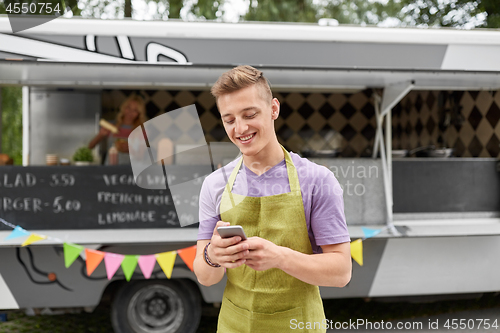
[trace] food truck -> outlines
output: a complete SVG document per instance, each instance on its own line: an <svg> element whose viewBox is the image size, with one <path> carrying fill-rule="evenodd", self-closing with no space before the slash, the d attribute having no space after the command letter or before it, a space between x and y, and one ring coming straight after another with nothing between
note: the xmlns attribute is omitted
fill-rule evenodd
<svg viewBox="0 0 500 333"><path fill-rule="evenodd" d="M0 309L23 309L30 313L54 313L61 309L82 308L92 312L105 294L113 297L111 319L116 332L195 332L201 315L201 300L220 305L225 281L211 287L200 286L181 251L197 243L197 214L180 214L176 196L168 186L137 186L131 165L47 165L47 155L69 159L98 132L100 119L112 120L124 99L134 93L143 97L149 119L170 117L167 132L180 140L170 167L186 180L197 182L217 167L235 158L238 153L228 142L210 88L222 72L242 63L262 69L282 107L275 125L279 141L284 147L332 170L343 189L345 215L355 251L351 282L344 288L320 288L323 298L450 297L454 295L500 291L498 256L500 249L500 173L497 165L500 152L500 33L490 30L415 29L293 24L192 22L175 21L145 22L126 20L57 19L13 34L7 17L0 17L0 86L23 86L23 166L0 166L0 242ZM87 250L123 255L144 256L178 251L170 277L157 262L146 279L138 266L128 277L119 268L109 280L104 262L90 275L86 271ZM23 237L9 238L16 226L21 233L48 236L40 241L23 247ZM65 268L64 243L86 248ZM193 147L205 147L213 153L209 162L187 152ZM192 106L199 117L174 116L177 109ZM94 152L104 162L108 147L99 147ZM189 131L199 123L204 133L200 138ZM196 192L184 202L196 209Z"/></svg>

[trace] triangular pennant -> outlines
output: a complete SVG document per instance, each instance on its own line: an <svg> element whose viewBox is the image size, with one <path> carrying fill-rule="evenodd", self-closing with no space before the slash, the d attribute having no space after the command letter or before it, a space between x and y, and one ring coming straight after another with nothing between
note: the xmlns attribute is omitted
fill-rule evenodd
<svg viewBox="0 0 500 333"><path fill-rule="evenodd" d="M14 239L15 238L26 236L30 234L29 232L18 226L16 226L13 230L4 240Z"/></svg>
<svg viewBox="0 0 500 333"><path fill-rule="evenodd" d="M47 236L35 234L33 232L22 244L23 247L34 243L42 240L47 239Z"/></svg>
<svg viewBox="0 0 500 333"><path fill-rule="evenodd" d="M105 255L105 253L97 250L87 249L86 247L85 251L86 257L86 262L87 274L89 277L98 266L103 259Z"/></svg>
<svg viewBox="0 0 500 333"><path fill-rule="evenodd" d="M363 250L362 241L361 239L357 239L357 240L351 242L351 257L361 266L363 266Z"/></svg>
<svg viewBox="0 0 500 333"><path fill-rule="evenodd" d="M105 253L105 255L104 259L107 275L108 280L112 280L111 279L114 275L120 266L124 258L124 255L117 254L111 253Z"/></svg>
<svg viewBox="0 0 500 333"><path fill-rule="evenodd" d="M65 268L69 268L72 264L78 257L83 249L83 247L75 244L67 243L65 242L63 245L64 252Z"/></svg>
<svg viewBox="0 0 500 333"><path fill-rule="evenodd" d="M191 271L193 271L193 265L196 254L196 245L190 247L182 249L177 250L178 255L182 258Z"/></svg>
<svg viewBox="0 0 500 333"><path fill-rule="evenodd" d="M121 266L127 281L131 281L130 280L134 272L137 265L139 256L135 255L125 255L122 262L121 261Z"/></svg>
<svg viewBox="0 0 500 333"><path fill-rule="evenodd" d="M383 230L381 229L374 229L363 227L361 227L362 230L365 238L370 238L378 234Z"/></svg>
<svg viewBox="0 0 500 333"><path fill-rule="evenodd" d="M152 276L151 275L156 263L156 256L154 255L143 255L139 257L138 262L140 268L145 278L148 279Z"/></svg>
<svg viewBox="0 0 500 333"><path fill-rule="evenodd" d="M170 251L172 252L167 252L161 253L156 255L156 258L159 264L166 276L170 279L175 261L175 260L177 253L176 251Z"/></svg>

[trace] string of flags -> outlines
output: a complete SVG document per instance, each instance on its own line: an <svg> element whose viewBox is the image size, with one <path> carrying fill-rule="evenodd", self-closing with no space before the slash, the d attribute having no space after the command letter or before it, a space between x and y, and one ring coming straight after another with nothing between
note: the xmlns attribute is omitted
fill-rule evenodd
<svg viewBox="0 0 500 333"><path fill-rule="evenodd" d="M24 247L46 239L61 243L63 244L65 268L69 268L79 256L83 253L86 264L87 275L90 276L103 260L104 262L108 280L111 280L119 268L121 267L127 281L129 281L138 265L144 277L149 280L157 261L167 278L171 278L174 265L177 255L182 259L191 271L193 271L193 264L196 254L196 245L181 249L167 252L145 255L125 255L85 248L80 245L63 241L59 239L30 232L19 226L16 226L0 218L0 222L14 229L5 239L6 240L29 236L20 245Z"/></svg>
<svg viewBox="0 0 500 333"><path fill-rule="evenodd" d="M362 241L364 240L375 236L384 230L388 228L388 226L378 229L367 228L365 227L361 227L364 237L355 240L350 243L351 245L351 257L361 266L363 266L363 248Z"/></svg>
<svg viewBox="0 0 500 333"><path fill-rule="evenodd" d="M166 252L147 255L125 255L89 249L79 245L63 241L59 239L33 233L25 230L21 226L16 226L0 218L0 222L14 229L4 240L8 240L28 236L20 246L27 246L46 239L52 240L63 244L65 267L69 268L78 257L84 252L85 256L86 266L88 276L90 276L103 260L104 261L108 280L111 280L121 265L122 270L127 281L129 281L138 265L144 277L149 280L157 261L167 278L170 280L177 254L183 260L191 271L193 271L193 264L196 254L196 245L173 251ZM350 243L351 247L351 257L361 266L363 266L363 240L373 237L389 227L385 227L376 229L361 227L364 237L355 240Z"/></svg>

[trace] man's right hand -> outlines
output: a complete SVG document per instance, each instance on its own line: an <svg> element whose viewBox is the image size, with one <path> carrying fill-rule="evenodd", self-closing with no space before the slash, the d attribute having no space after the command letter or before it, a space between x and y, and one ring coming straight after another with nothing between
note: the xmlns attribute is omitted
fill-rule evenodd
<svg viewBox="0 0 500 333"><path fill-rule="evenodd" d="M207 250L208 255L212 262L216 263L226 268L235 268L241 266L246 262L245 257L249 252L249 246L246 241L241 241L241 236L236 236L229 238L221 238L217 230L218 227L231 225L228 222L218 221L214 229L210 244Z"/></svg>

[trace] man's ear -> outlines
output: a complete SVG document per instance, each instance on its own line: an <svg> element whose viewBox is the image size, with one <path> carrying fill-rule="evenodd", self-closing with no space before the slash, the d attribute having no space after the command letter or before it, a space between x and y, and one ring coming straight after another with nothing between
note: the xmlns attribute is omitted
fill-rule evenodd
<svg viewBox="0 0 500 333"><path fill-rule="evenodd" d="M273 98L272 103L271 101L272 113L272 119L275 120L278 118L280 109L280 104L277 98Z"/></svg>

